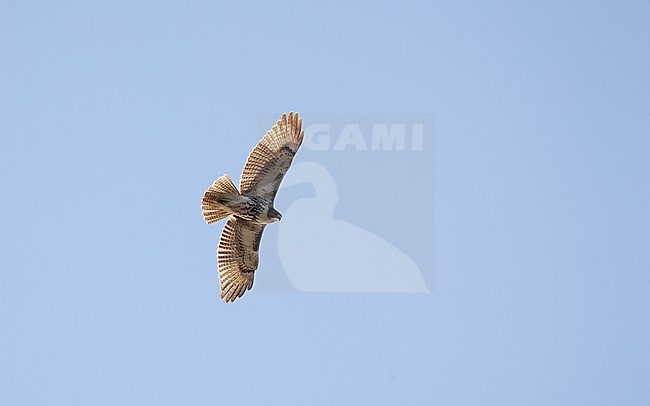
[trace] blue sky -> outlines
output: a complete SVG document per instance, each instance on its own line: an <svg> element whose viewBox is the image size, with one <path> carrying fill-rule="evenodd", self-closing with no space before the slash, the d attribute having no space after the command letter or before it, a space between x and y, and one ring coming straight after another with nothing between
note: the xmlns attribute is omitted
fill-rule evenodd
<svg viewBox="0 0 650 406"><path fill-rule="evenodd" d="M251 5L209 2L1 2L0 9L0 404L281 404L602 405L647 405L650 400L650 275L650 94L649 5L643 2L407 2L331 2L323 5L277 1ZM423 187L433 192L432 226L412 230L414 239L431 241L435 269L422 270L433 281L431 294L302 293L264 290L262 268L254 290L231 306L218 301L215 247L220 227L205 226L198 207L204 187L226 171L237 181L245 157L261 135L258 117L291 110L309 113L423 113L435 116L433 171L417 175ZM276 249L270 232L260 252L271 268ZM348 206L341 213L348 222L368 221ZM392 228L399 215L378 219ZM341 155L342 165L355 155Z"/></svg>

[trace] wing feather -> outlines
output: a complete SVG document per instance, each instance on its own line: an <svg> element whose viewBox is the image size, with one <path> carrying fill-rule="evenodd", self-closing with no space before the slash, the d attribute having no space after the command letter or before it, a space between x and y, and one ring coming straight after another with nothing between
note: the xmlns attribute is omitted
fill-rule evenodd
<svg viewBox="0 0 650 406"><path fill-rule="evenodd" d="M257 268L259 260L258 251L261 238L265 225L231 217L225 225L221 235L218 250L218 263L221 292L221 298L230 302L243 295L245 291L252 289L254 278L254 272Z"/></svg>
<svg viewBox="0 0 650 406"><path fill-rule="evenodd" d="M258 143L249 155L244 167L240 183L240 193L245 194L259 196L273 202L279 186L303 140L302 119L298 118L298 113L283 114L280 120L265 135Z"/></svg>

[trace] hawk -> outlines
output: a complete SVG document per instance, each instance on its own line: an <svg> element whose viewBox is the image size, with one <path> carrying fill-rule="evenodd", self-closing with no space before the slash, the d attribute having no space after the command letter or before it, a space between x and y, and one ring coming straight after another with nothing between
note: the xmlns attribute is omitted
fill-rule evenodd
<svg viewBox="0 0 650 406"><path fill-rule="evenodd" d="M280 220L282 216L272 205L281 182L302 142L304 137L301 120L296 112L283 115L258 143L247 158L241 177L239 191L226 173L215 181L204 193L201 206L204 220L210 224L229 217L220 237L217 253L221 298L231 303L253 287L254 273L258 267L259 257L258 252L263 231L266 225Z"/></svg>

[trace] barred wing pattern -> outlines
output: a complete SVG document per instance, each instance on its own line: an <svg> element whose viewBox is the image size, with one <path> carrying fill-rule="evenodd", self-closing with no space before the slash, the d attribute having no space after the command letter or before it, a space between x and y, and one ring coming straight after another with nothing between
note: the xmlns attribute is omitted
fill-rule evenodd
<svg viewBox="0 0 650 406"><path fill-rule="evenodd" d="M221 292L221 298L230 303L243 295L245 291L251 289L253 285L254 273L258 266L258 254L260 241L265 225L244 220L232 216L226 224L222 232L218 248L218 270Z"/></svg>
<svg viewBox="0 0 650 406"><path fill-rule="evenodd" d="M240 192L245 195L253 195L263 197L272 203L274 199L280 184L303 140L302 119L298 118L298 113L283 114L280 120L265 135L258 143L250 154L244 167L240 183Z"/></svg>

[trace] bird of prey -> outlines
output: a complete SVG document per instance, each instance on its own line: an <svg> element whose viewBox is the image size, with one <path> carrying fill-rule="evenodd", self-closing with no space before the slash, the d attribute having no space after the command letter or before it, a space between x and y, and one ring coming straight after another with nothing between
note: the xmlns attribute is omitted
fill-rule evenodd
<svg viewBox="0 0 650 406"><path fill-rule="evenodd" d="M204 219L208 225L229 216L220 238L217 253L218 271L222 299L230 303L253 287L254 273L258 266L258 253L262 234L266 225L280 220L282 216L272 205L281 182L302 142L304 137L301 120L296 112L283 115L258 143L247 158L241 177L239 191L226 173L215 181L204 193L201 206Z"/></svg>

